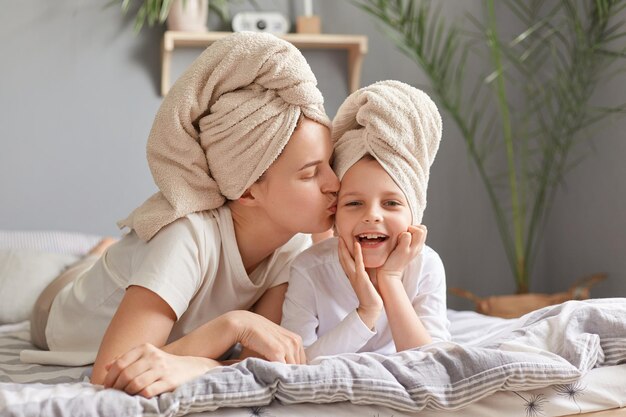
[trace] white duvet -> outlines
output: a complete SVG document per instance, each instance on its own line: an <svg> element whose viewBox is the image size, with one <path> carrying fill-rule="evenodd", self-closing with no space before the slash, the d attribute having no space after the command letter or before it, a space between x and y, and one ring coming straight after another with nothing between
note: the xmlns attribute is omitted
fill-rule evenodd
<svg viewBox="0 0 626 417"><path fill-rule="evenodd" d="M600 372L610 373L626 360L626 299L606 299L567 303L540 310L513 321L490 320L475 328L473 338L468 340L471 330L464 335L454 329L465 321L472 328L472 315L451 317L456 343L436 343L420 349L387 356L372 354L354 354L323 358L312 366L291 366L250 359L234 366L218 368L168 394L150 400L90 385L86 382L49 385L33 384L0 383L0 414L10 416L49 415L86 416L107 415L124 416L139 415L172 416L231 407L248 407L275 410L274 416L290 407L307 407L288 404L349 402L351 404L334 405L332 410L353 406L390 410L397 416L432 410L456 410L463 408L466 415L502 398L514 399L520 404L520 415L562 415L558 414L528 414L523 410L547 409L558 403L571 403L572 408L562 414L578 412L597 389L586 385L592 380L614 390L617 399L625 397L613 380L594 377ZM604 408L622 405L613 399ZM538 395L536 389L548 390Z"/></svg>

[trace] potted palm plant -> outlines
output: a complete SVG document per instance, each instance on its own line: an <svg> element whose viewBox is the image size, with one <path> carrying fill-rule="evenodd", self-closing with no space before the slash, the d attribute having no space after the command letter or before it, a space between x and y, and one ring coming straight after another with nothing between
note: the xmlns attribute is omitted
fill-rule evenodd
<svg viewBox="0 0 626 417"><path fill-rule="evenodd" d="M576 285L568 292L554 296L529 295L532 273L542 235L557 189L568 172L580 159L578 146L590 137L589 131L609 115L626 112L626 105L610 106L593 105L590 98L599 86L626 70L624 59L626 55L624 21L616 18L626 10L626 0L610 0L508 1L498 2L498 13L507 13L522 29L509 35L497 24L495 0L484 0L485 19L467 16L470 29L449 22L427 1L397 0L355 0L356 5L381 22L396 45L422 69L431 85L435 100L451 117L461 132L469 154L486 189L518 293L523 295L519 304L510 296L480 299L464 289L455 292L476 301L479 311L502 316L515 316L548 303L559 302L568 297L588 296L588 286L603 277L595 276L583 286L582 294L576 294ZM476 55L489 66L484 73L474 76L466 71L467 61ZM492 311L503 305L508 311Z"/></svg>

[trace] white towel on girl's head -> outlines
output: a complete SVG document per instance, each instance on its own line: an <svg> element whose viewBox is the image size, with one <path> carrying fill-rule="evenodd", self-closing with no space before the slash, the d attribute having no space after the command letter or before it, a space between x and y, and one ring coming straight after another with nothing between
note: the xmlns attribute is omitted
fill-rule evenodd
<svg viewBox="0 0 626 417"><path fill-rule="evenodd" d="M206 49L173 86L157 113L148 141L148 162L159 191L117 225L133 229L142 240L150 240L162 227L190 213L219 207L228 199L236 199L262 175L283 150L302 115L329 127L330 123L323 107L323 98L316 86L317 82L303 55L291 44L272 35L263 33L242 32L236 33L216 42Z"/></svg>
<svg viewBox="0 0 626 417"><path fill-rule="evenodd" d="M340 180L348 169L368 153L375 158L403 191L408 201L412 214L412 224L420 224L426 204L426 196L430 167L433 162L438 149L442 133L442 120L435 103L422 91L398 81L389 80L379 82L363 88L350 95L340 107L333 121L332 136L334 147L334 169Z"/></svg>

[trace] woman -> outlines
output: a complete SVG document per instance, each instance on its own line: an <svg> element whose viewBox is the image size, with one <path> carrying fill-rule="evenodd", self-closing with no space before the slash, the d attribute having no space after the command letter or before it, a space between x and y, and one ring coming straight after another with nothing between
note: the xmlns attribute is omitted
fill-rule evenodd
<svg viewBox="0 0 626 417"><path fill-rule="evenodd" d="M121 241L111 246L95 264L87 261L61 277L43 293L35 308L32 321L33 340L42 348L86 358L97 350L91 382L150 397L169 390L219 364L215 361L238 341L245 348L242 356L253 355L288 363L305 363L300 337L279 327L290 260L311 243L302 233L321 233L332 226L339 183L329 164L332 151L327 119L313 73L296 47L269 34L237 33L213 44L198 58L172 88L158 112L148 141L148 162L160 191L118 224L132 229Z"/></svg>

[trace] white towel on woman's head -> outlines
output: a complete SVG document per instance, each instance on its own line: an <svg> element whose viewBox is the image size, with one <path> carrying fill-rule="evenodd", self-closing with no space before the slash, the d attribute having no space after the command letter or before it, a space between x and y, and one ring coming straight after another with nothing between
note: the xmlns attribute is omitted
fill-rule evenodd
<svg viewBox="0 0 626 417"><path fill-rule="evenodd" d="M404 193L408 201L412 214L412 224L420 224L426 204L426 196L430 167L433 162L438 149L442 133L442 124L441 117L435 104L427 94L413 87L398 81L389 80L379 82L363 88L350 95L340 107L333 121L332 134L334 146L334 169L340 180L348 169L368 153L376 159Z"/></svg>
<svg viewBox="0 0 626 417"><path fill-rule="evenodd" d="M129 217L118 222L118 226L133 228L141 239L148 241L164 226L190 213L219 207L228 199L236 199L265 172L283 150L295 128L301 115L330 127L323 105L323 98L316 86L317 81L304 57L293 45L272 35L263 33L242 32L233 34L209 46L176 82L164 100L156 116L148 141L147 152L149 165L159 191L131 213Z"/></svg>

